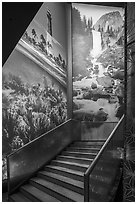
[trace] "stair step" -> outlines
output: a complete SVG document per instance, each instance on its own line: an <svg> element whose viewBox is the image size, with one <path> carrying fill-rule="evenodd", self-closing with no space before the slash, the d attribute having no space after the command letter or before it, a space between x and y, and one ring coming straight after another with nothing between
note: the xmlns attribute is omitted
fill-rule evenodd
<svg viewBox="0 0 137 204"><path fill-rule="evenodd" d="M84 183L80 181L69 178L61 175L46 171L42 171L38 172L38 177L40 177L52 182L58 184L56 185L60 185L64 187L77 192L81 194L85 193L84 192Z"/></svg>
<svg viewBox="0 0 137 204"><path fill-rule="evenodd" d="M31 200L24 196L22 193L18 192L19 193L15 193L10 196L10 202L31 202Z"/></svg>
<svg viewBox="0 0 137 204"><path fill-rule="evenodd" d="M89 148L101 148L103 146L104 142L99 142L101 143L97 142L76 142L70 145L72 146L69 147L83 147L86 148L84 147Z"/></svg>
<svg viewBox="0 0 137 204"><path fill-rule="evenodd" d="M56 160L52 160L51 165L56 165L54 166L58 165L57 166L65 167L71 169L77 170L85 172L86 170L89 166L90 165L85 164L81 164L79 163L66 161Z"/></svg>
<svg viewBox="0 0 137 204"><path fill-rule="evenodd" d="M76 141L73 143L71 144L80 144L87 145L85 144L92 145L97 145L95 144L99 145L103 145L106 140L82 140L80 141Z"/></svg>
<svg viewBox="0 0 137 204"><path fill-rule="evenodd" d="M100 148L96 148L90 147L92 148L82 147L71 147L71 146L67 148L66 151L74 152L78 152L91 153L96 153L100 151Z"/></svg>
<svg viewBox="0 0 137 204"><path fill-rule="evenodd" d="M46 202L59 202L59 200L58 200L54 197L53 197L50 195L31 185L29 184L27 184L23 186L20 188L20 191L24 194L31 200L34 202L39 202L37 201Z"/></svg>
<svg viewBox="0 0 137 204"><path fill-rule="evenodd" d="M59 166L47 165L44 169L51 172L58 174L60 174L67 177L75 179L80 181L84 181L84 173L80 171L70 169Z"/></svg>
<svg viewBox="0 0 137 204"><path fill-rule="evenodd" d="M56 184L40 178L36 177L31 179L30 178L30 183L36 186L44 191L49 193L60 199L62 199L60 200L64 202L66 201L70 201L74 202L72 201L80 202L84 201L84 196L80 194L65 188Z"/></svg>
<svg viewBox="0 0 137 204"><path fill-rule="evenodd" d="M79 152L65 151L64 152L63 150L62 155L73 156L78 157L82 158L80 157L85 158L93 158L91 159L95 158L96 154L97 156L97 153L93 153Z"/></svg>
<svg viewBox="0 0 137 204"><path fill-rule="evenodd" d="M105 142L107 140L105 139L87 139L89 140L83 139L85 140L76 140L73 142Z"/></svg>
<svg viewBox="0 0 137 204"><path fill-rule="evenodd" d="M90 165L92 163L93 159L86 158L82 158L70 156L65 156L61 155L59 156L55 159L63 161L76 162L77 163Z"/></svg>

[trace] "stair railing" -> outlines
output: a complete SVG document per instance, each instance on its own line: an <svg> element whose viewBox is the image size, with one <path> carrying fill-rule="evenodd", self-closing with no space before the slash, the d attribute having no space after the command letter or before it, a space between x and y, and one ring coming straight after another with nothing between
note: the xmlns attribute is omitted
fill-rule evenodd
<svg viewBox="0 0 137 204"><path fill-rule="evenodd" d="M113 172L112 177L114 178L110 178L110 180L114 180L116 176L119 165L120 165L123 154L122 153L124 141L123 143L123 135L124 119L124 115L123 115L120 120L117 124L112 132L102 147L94 160L89 166L88 168L84 174L84 202L88 202L92 201L92 195L93 191L95 196L95 186L92 185L92 180L95 179L97 170L101 166L102 169L100 170L107 169L105 170L109 169L112 164L115 166L116 171ZM102 197L99 201L100 202L106 201L106 197ZM100 177L101 179L104 179L103 176L101 177L101 174ZM100 171L100 173L102 172L104 171ZM112 186L114 184L113 182Z"/></svg>
<svg viewBox="0 0 137 204"><path fill-rule="evenodd" d="M53 159L65 148L74 141L80 139L81 132L80 131L80 123L81 122L70 119L53 129L44 134L30 142L25 145L9 155L8 155L7 159L7 163L8 185L8 196L12 193L27 180L34 175L39 170L45 165L47 164Z"/></svg>

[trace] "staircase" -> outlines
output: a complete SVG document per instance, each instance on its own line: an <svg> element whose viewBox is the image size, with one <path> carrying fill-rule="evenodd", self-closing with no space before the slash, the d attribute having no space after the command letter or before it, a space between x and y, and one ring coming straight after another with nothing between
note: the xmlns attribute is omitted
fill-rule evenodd
<svg viewBox="0 0 137 204"><path fill-rule="evenodd" d="M48 165L44 166L42 170L37 173L35 177L31 178L28 182L21 186L17 191L10 195L9 200L11 202L84 202L84 173L87 169L98 153L103 144L104 144L105 140L92 140L90 141L78 141L74 142L70 145L63 151L53 160ZM96 181L98 188L102 182L99 177L100 169L98 171L98 175L93 176L92 180L93 186ZM98 195L95 193L93 197L93 201L97 201ZM104 172L104 176L109 179L109 172ZM107 183L104 182L104 187L107 187ZM99 187L99 193L103 193Z"/></svg>

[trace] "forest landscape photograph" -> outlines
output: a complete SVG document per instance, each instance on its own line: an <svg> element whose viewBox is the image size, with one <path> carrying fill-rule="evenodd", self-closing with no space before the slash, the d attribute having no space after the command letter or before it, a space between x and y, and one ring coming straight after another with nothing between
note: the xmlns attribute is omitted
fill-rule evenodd
<svg viewBox="0 0 137 204"><path fill-rule="evenodd" d="M90 5L74 3L72 5L72 22L73 58L73 117L76 119L96 122L97 121L116 122L120 119L123 114L124 108L124 40L124 11L122 8L102 6Z"/></svg>

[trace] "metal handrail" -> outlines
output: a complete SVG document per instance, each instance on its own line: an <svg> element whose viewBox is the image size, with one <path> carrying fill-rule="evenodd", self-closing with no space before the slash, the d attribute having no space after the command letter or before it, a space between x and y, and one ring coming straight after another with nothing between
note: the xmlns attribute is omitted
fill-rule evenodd
<svg viewBox="0 0 137 204"><path fill-rule="evenodd" d="M56 130L57 129L70 121L72 121L72 119L68 119L68 120L62 123L54 128L43 134L31 141L27 143L15 151L11 153L8 155L7 156L8 159L10 156L15 154L21 150L25 148L27 148L25 147L33 143L37 142L37 140L38 140L43 137L44 137L50 133Z"/></svg>
<svg viewBox="0 0 137 204"><path fill-rule="evenodd" d="M80 139L80 127L78 130L77 126L78 124L78 128L80 123L76 124L77 123L72 124L72 119L68 119L67 121L63 123L51 130L32 141L32 142L28 143L13 153L7 156L7 163L8 185L8 196L12 193L21 185L28 179L32 176L46 164L50 162L58 154L71 143L75 141ZM40 152L38 146L40 147L41 144L43 148L40 148ZM31 167L29 168L30 164L31 162ZM75 134L75 137L72 136ZM43 158L43 154L45 155ZM32 158L34 157L35 159Z"/></svg>
<svg viewBox="0 0 137 204"><path fill-rule="evenodd" d="M84 199L87 203L88 201L88 197L89 181L89 176L90 174L93 170L95 166L99 160L103 153L107 147L109 143L112 139L115 133L124 119L125 116L123 115L118 123L115 127L113 131L112 131L110 135L102 147L94 160L89 166L85 173L84 174Z"/></svg>

